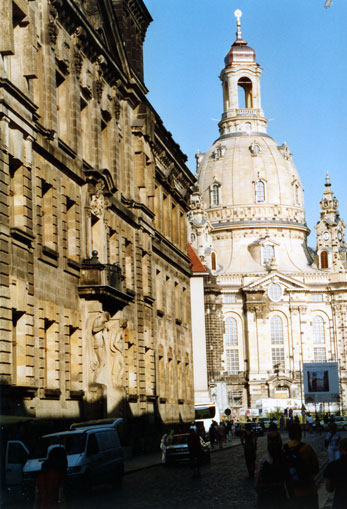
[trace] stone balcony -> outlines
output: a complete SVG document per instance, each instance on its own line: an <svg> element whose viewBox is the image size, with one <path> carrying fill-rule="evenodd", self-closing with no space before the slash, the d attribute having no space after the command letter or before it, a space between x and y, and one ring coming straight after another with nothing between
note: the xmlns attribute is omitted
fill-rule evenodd
<svg viewBox="0 0 347 509"><path fill-rule="evenodd" d="M122 283L124 277L118 264L108 264L100 263L97 251L93 251L92 258L84 260L81 266L80 279L80 283L78 287L79 296L88 300L98 300L102 302L104 309L113 313L127 305L132 300L134 296L127 293L123 292Z"/></svg>

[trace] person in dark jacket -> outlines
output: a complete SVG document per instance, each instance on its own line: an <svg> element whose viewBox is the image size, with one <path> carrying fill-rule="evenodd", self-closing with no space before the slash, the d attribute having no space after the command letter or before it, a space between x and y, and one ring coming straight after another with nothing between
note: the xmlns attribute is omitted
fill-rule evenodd
<svg viewBox="0 0 347 509"><path fill-rule="evenodd" d="M41 471L37 479L35 490L35 494L34 509L61 509L65 508L64 486L67 469L67 457L65 449L58 446L51 449L49 453L48 458L42 465Z"/></svg>
<svg viewBox="0 0 347 509"><path fill-rule="evenodd" d="M196 426L192 425L190 428L190 431L188 439L188 446L190 457L191 464L193 471L193 477L200 477L200 466L202 454L202 448L199 435L198 435Z"/></svg>
<svg viewBox="0 0 347 509"><path fill-rule="evenodd" d="M251 423L246 423L245 428L241 433L241 444L243 445L246 464L249 476L250 479L254 477L255 471L256 454L257 446L257 439L252 429Z"/></svg>
<svg viewBox="0 0 347 509"><path fill-rule="evenodd" d="M347 506L347 438L343 438L339 443L340 453L340 458L329 463L324 472L324 476L326 480L326 488L329 493L335 491L332 509L345 509Z"/></svg>

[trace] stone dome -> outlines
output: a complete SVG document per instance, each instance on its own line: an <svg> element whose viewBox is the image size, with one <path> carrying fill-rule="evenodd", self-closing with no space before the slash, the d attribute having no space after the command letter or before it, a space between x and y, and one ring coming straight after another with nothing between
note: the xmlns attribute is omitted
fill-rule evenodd
<svg viewBox="0 0 347 509"><path fill-rule="evenodd" d="M216 140L209 151L205 155L200 155L197 175L199 188L209 216L210 220L214 222L227 219L233 222L246 221L268 222L274 225L281 223L291 223L305 225L303 190L298 173L293 163L288 146L284 144L280 146L268 135L251 132L241 132L222 136Z"/></svg>
<svg viewBox="0 0 347 509"><path fill-rule="evenodd" d="M240 274L248 275L265 273L270 270L277 270L289 274L312 270L312 260L306 245L309 230L305 223L304 196L300 178L292 160L290 150L286 143L279 145L267 132L267 121L261 106L260 76L262 71L255 59L255 53L242 38L239 10L237 16L237 38L228 54L220 77L223 87L223 110L219 128L220 135L207 152L197 154L197 175L198 187L201 198L201 208L195 206L189 217L194 248L219 278Z"/></svg>

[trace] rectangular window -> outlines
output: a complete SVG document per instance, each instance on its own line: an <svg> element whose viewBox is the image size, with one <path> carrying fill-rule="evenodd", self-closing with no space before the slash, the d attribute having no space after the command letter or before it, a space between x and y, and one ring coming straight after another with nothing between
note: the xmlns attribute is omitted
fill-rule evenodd
<svg viewBox="0 0 347 509"><path fill-rule="evenodd" d="M315 348L314 349L314 361L317 362L326 362L326 349L322 347L317 347Z"/></svg>
<svg viewBox="0 0 347 509"><path fill-rule="evenodd" d="M66 199L66 229L67 251L67 257L76 261L79 261L79 253L80 249L79 238L79 224L77 212L77 206L76 202L72 200L67 196Z"/></svg>
<svg viewBox="0 0 347 509"><path fill-rule="evenodd" d="M42 242L43 246L49 247L50 249L55 250L57 249L57 222L56 201L54 193L54 189L51 184L42 179L41 182L41 205L42 227Z"/></svg>
<svg viewBox="0 0 347 509"><path fill-rule="evenodd" d="M229 349L225 351L226 357L226 370L229 374L234 375L238 375L239 371L239 353L237 349Z"/></svg>
<svg viewBox="0 0 347 509"><path fill-rule="evenodd" d="M273 367L278 367L278 365L284 363L284 348L272 348L272 363Z"/></svg>
<svg viewBox="0 0 347 509"><path fill-rule="evenodd" d="M321 294L312 294L311 297L312 302L322 302L323 300L323 295Z"/></svg>
<svg viewBox="0 0 347 509"><path fill-rule="evenodd" d="M60 353L59 344L58 327L57 323L44 318L44 338L45 360L45 388L50 389L59 389L59 375L60 371L59 366Z"/></svg>
<svg viewBox="0 0 347 509"><path fill-rule="evenodd" d="M223 297L223 302L226 303L234 303L236 302L236 298L235 294L224 294Z"/></svg>
<svg viewBox="0 0 347 509"><path fill-rule="evenodd" d="M270 262L271 259L273 259L275 255L274 251L274 247L270 245L264 245L263 248L263 263L267 263Z"/></svg>

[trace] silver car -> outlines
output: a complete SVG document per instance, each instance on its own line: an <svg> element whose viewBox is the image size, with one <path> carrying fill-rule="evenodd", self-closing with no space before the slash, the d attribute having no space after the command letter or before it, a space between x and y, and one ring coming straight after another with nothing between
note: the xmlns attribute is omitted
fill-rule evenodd
<svg viewBox="0 0 347 509"><path fill-rule="evenodd" d="M174 435L171 444L167 445L166 454L166 465L171 464L176 462L180 462L189 461L190 457L188 446L188 442L189 434L187 433L185 434L180 434ZM210 449L207 443L200 437L200 441L202 448L202 462L210 462Z"/></svg>

